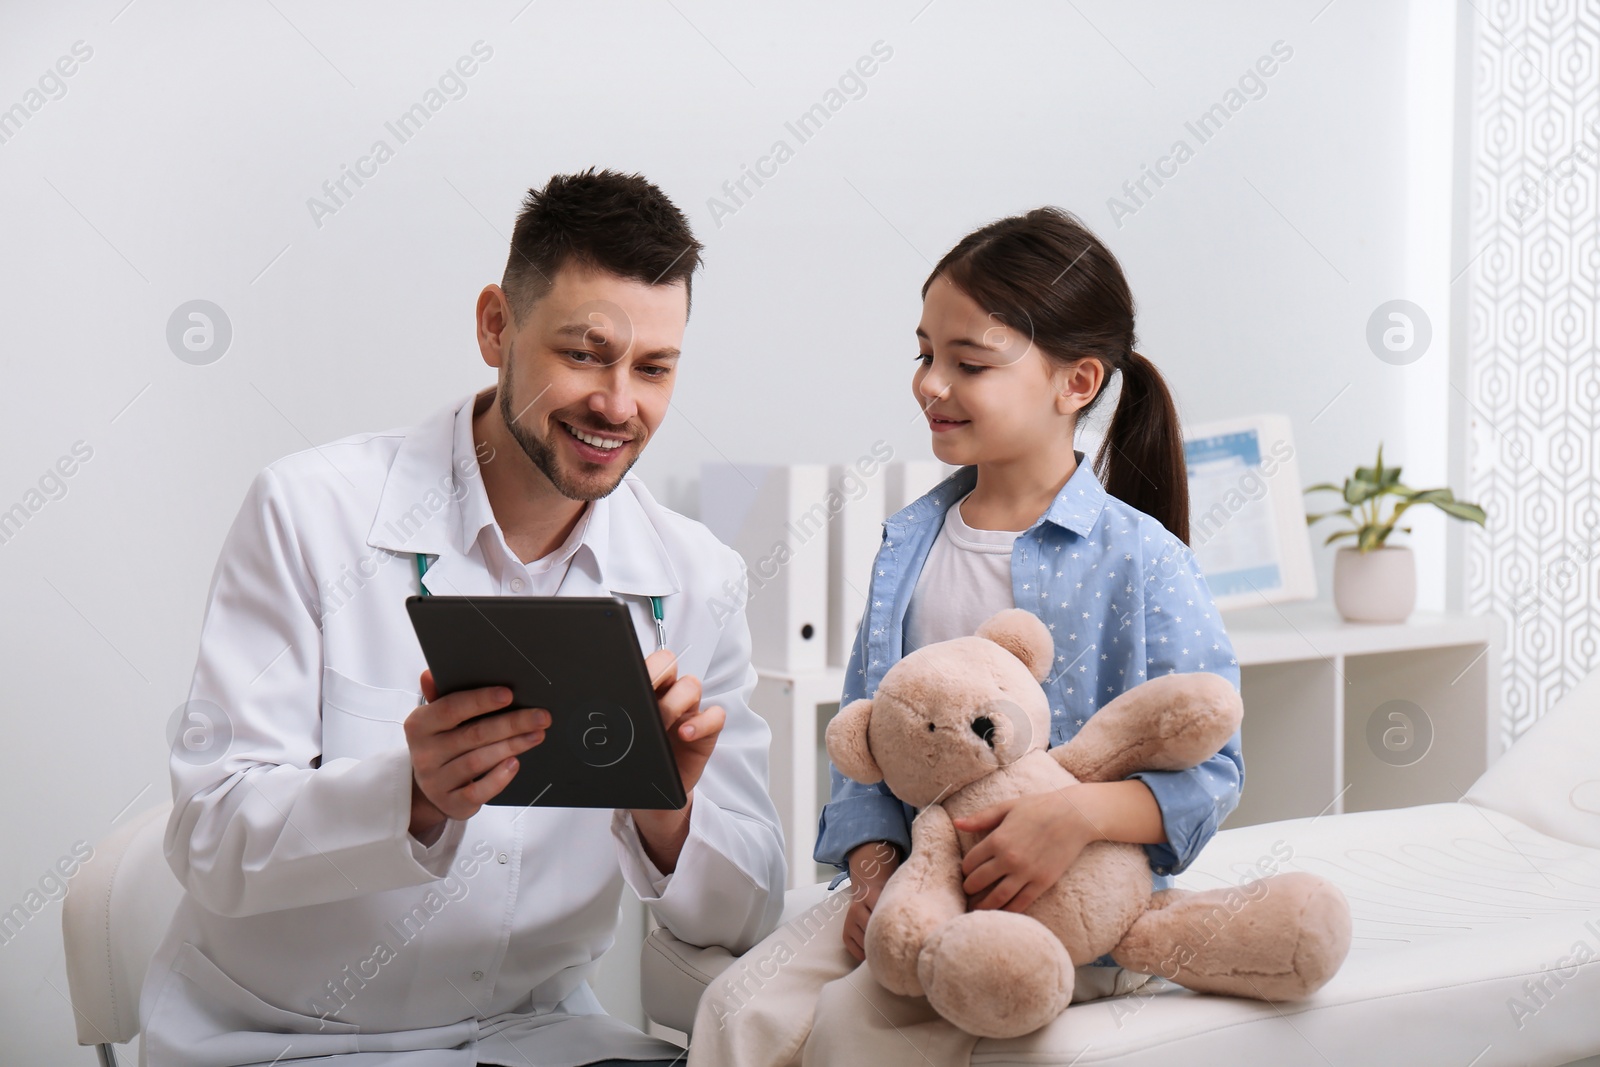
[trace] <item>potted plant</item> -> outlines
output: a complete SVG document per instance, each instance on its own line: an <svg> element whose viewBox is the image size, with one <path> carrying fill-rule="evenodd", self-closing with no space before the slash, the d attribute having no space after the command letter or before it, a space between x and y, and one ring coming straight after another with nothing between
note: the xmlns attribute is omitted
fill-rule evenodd
<svg viewBox="0 0 1600 1067"><path fill-rule="evenodd" d="M1349 520L1352 528L1336 531L1323 541L1325 545L1353 536L1356 544L1339 548L1334 567L1334 603L1341 617L1350 622L1402 622L1413 612L1416 594L1415 561L1410 546L1386 544L1399 519L1410 506L1430 503L1450 516L1484 525L1485 513L1479 505L1456 501L1450 488L1414 490L1400 483L1401 467L1384 467L1380 442L1375 467L1359 467L1342 487L1326 482L1306 488L1305 493L1328 491L1340 493L1346 506L1335 511L1306 516L1308 526L1327 517L1341 516ZM1383 497L1399 498L1386 518L1382 513ZM1400 526L1401 532L1412 532L1409 526Z"/></svg>

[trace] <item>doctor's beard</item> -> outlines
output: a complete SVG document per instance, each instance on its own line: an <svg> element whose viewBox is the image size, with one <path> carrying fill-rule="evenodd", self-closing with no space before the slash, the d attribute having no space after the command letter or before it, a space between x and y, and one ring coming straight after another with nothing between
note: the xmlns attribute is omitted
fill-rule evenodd
<svg viewBox="0 0 1600 1067"><path fill-rule="evenodd" d="M497 391L500 413L508 431L531 461L563 496L573 500L590 501L607 496L614 491L642 453L642 441L646 436L642 425L634 428L630 435L634 439L622 447L634 449L634 454L623 463L615 464L620 468L613 476L608 473L573 476L572 472L563 469L555 444L534 434L515 420L512 396L514 389L512 377L516 364L513 341L508 347L504 380ZM558 424L564 420L583 429L591 429L582 418L561 420L552 415L552 433L566 433ZM608 427L607 433L629 432Z"/></svg>

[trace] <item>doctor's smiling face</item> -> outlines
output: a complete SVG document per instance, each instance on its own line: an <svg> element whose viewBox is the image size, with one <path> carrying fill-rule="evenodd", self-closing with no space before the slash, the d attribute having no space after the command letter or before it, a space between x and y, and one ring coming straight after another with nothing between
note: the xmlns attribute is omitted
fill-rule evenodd
<svg viewBox="0 0 1600 1067"><path fill-rule="evenodd" d="M478 300L480 344L486 362L499 369L498 411L506 432L561 495L575 501L590 501L609 495L636 461L667 412L687 318L688 289L683 282L654 285L570 260L557 271L549 289L516 321L500 286L487 286Z"/></svg>

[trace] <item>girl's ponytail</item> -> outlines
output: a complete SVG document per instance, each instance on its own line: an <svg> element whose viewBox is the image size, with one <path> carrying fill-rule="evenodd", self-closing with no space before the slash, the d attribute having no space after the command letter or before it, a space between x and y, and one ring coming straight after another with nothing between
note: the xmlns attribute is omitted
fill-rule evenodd
<svg viewBox="0 0 1600 1067"><path fill-rule="evenodd" d="M1187 465L1176 408L1161 372L1142 355L1131 350L1113 369L1121 371L1122 383L1117 405L1094 463L1096 472L1107 492L1161 522L1163 526L1187 545L1189 541L1189 501Z"/></svg>
<svg viewBox="0 0 1600 1067"><path fill-rule="evenodd" d="M1093 467L1108 493L1156 519L1187 546L1189 539L1189 499L1186 460L1175 406L1161 373L1134 349L1134 301L1118 261L1099 239L1072 213L1048 206L993 222L966 236L939 261L923 285L924 298L935 279L943 275L1001 323L1030 337L1047 358L1068 366L1086 357L1099 361L1103 371L1102 389L1078 413L1078 425L1097 407L1114 372L1122 373L1121 395Z"/></svg>

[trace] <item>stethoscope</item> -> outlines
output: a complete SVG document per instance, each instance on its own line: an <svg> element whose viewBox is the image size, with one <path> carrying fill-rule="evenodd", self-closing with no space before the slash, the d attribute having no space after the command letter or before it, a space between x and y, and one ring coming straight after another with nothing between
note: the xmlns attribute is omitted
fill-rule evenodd
<svg viewBox="0 0 1600 1067"><path fill-rule="evenodd" d="M648 596L651 606L651 613L654 619L658 643L658 651L666 648L666 639L664 623L664 615L661 596ZM421 553L416 553L415 558L419 579L419 585L420 595L426 597L431 595L423 581L427 569L429 565L425 555Z"/></svg>

